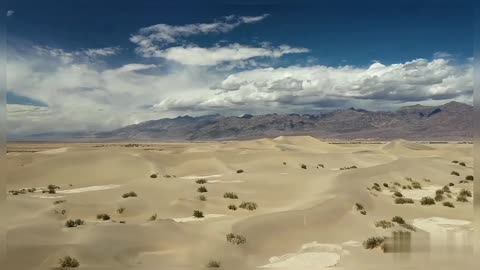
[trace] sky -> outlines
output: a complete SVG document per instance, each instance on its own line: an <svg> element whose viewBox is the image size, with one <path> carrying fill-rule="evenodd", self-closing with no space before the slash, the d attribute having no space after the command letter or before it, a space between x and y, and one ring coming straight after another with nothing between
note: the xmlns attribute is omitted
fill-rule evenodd
<svg viewBox="0 0 480 270"><path fill-rule="evenodd" d="M7 33L7 113L9 134L25 134L51 132L109 130L149 120L187 115L197 116L217 113L227 115L278 113L314 113L326 110L353 107L371 110L393 110L401 106L416 104L435 105L453 101L472 103L473 85L473 1L308 1L238 0L214 1L91 1L17 0L8 2L5 17Z"/></svg>

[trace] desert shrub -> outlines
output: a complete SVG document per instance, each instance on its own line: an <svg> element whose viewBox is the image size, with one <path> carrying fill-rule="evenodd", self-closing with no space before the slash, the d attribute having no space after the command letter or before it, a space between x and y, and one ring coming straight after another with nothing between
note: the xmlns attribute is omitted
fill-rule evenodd
<svg viewBox="0 0 480 270"><path fill-rule="evenodd" d="M433 205L435 204L435 200L433 198L429 197L423 197L420 202L422 206L423 205Z"/></svg>
<svg viewBox="0 0 480 270"><path fill-rule="evenodd" d="M465 180L473 181L474 180L474 176L470 175L467 175L465 178Z"/></svg>
<svg viewBox="0 0 480 270"><path fill-rule="evenodd" d="M65 257L60 259L59 261L59 265L63 268L76 268L80 266L80 265L77 259L73 258L69 256L65 256Z"/></svg>
<svg viewBox="0 0 480 270"><path fill-rule="evenodd" d="M466 163L465 162L461 162L458 164L465 167L466 165Z"/></svg>
<svg viewBox="0 0 480 270"><path fill-rule="evenodd" d="M412 231L416 231L416 229L413 225L405 223L399 225L402 226L402 227Z"/></svg>
<svg viewBox="0 0 480 270"><path fill-rule="evenodd" d="M317 167L319 167L324 168L324 164L318 164Z"/></svg>
<svg viewBox="0 0 480 270"><path fill-rule="evenodd" d="M239 206L239 208L246 209L251 211L256 209L258 207L257 203L253 202L242 202Z"/></svg>
<svg viewBox="0 0 480 270"><path fill-rule="evenodd" d="M125 210L125 208L121 207L117 209L117 213L120 214L122 214Z"/></svg>
<svg viewBox="0 0 480 270"><path fill-rule="evenodd" d="M457 195L457 201L460 202L468 202L468 198L467 197L463 195L459 195L458 197Z"/></svg>
<svg viewBox="0 0 480 270"><path fill-rule="evenodd" d="M405 224L405 220L401 217L399 216L395 216L392 218L392 222L394 222L400 224Z"/></svg>
<svg viewBox="0 0 480 270"><path fill-rule="evenodd" d="M454 171L453 172L452 170L451 175L460 176L460 174L458 172Z"/></svg>
<svg viewBox="0 0 480 270"><path fill-rule="evenodd" d="M232 233L230 233L226 235L226 238L227 242L238 245L246 243L246 238L240 235L236 235Z"/></svg>
<svg viewBox="0 0 480 270"><path fill-rule="evenodd" d="M446 193L451 193L451 191L449 187L450 186L445 185L447 186L445 186L441 189Z"/></svg>
<svg viewBox="0 0 480 270"><path fill-rule="evenodd" d="M413 182L413 179L410 177L405 177L405 179L406 181Z"/></svg>
<svg viewBox="0 0 480 270"><path fill-rule="evenodd" d="M110 216L107 214L97 214L96 218L97 216L97 219L101 220L99 219L106 221L106 220L110 220Z"/></svg>
<svg viewBox="0 0 480 270"><path fill-rule="evenodd" d="M379 192L381 191L381 188L378 186L375 185L371 188Z"/></svg>
<svg viewBox="0 0 480 270"><path fill-rule="evenodd" d="M407 186L403 185L405 186L402 186L402 189L407 189Z"/></svg>
<svg viewBox="0 0 480 270"><path fill-rule="evenodd" d="M26 190L30 193L34 193L36 190L36 188L30 188Z"/></svg>
<svg viewBox="0 0 480 270"><path fill-rule="evenodd" d="M453 160L452 163L457 164L460 162L456 160Z"/></svg>
<svg viewBox="0 0 480 270"><path fill-rule="evenodd" d="M445 192L441 189L437 190L436 190L435 194L438 195L443 195L444 193Z"/></svg>
<svg viewBox="0 0 480 270"><path fill-rule="evenodd" d="M200 186L197 190L198 192L203 193L208 192L207 188L204 186Z"/></svg>
<svg viewBox="0 0 480 270"><path fill-rule="evenodd" d="M284 162L283 161L283 165L286 165L288 163Z"/></svg>
<svg viewBox="0 0 480 270"><path fill-rule="evenodd" d="M390 186L386 183L383 183L383 186L387 188Z"/></svg>
<svg viewBox="0 0 480 270"><path fill-rule="evenodd" d="M454 183L451 182L447 185L451 187L454 186Z"/></svg>
<svg viewBox="0 0 480 270"><path fill-rule="evenodd" d="M194 210L193 215L194 217L199 218L203 218L204 216L203 212L198 210Z"/></svg>
<svg viewBox="0 0 480 270"><path fill-rule="evenodd" d="M395 191L394 194L394 196L399 197L403 197L403 194L401 192L397 191Z"/></svg>
<svg viewBox="0 0 480 270"><path fill-rule="evenodd" d="M207 182L207 180L205 179L199 179L195 181L197 184L206 184Z"/></svg>
<svg viewBox="0 0 480 270"><path fill-rule="evenodd" d="M407 189L411 190L412 188L412 186L411 185L407 185Z"/></svg>
<svg viewBox="0 0 480 270"><path fill-rule="evenodd" d="M450 208L454 208L454 207L453 203L447 201L443 203L443 206L450 207Z"/></svg>
<svg viewBox="0 0 480 270"><path fill-rule="evenodd" d="M123 224L127 223L124 221L119 221L119 223Z"/></svg>
<svg viewBox="0 0 480 270"><path fill-rule="evenodd" d="M242 173L245 171L242 169L240 169L236 171L237 174Z"/></svg>
<svg viewBox="0 0 480 270"><path fill-rule="evenodd" d="M54 189L49 189L48 192L50 194L56 194L56 190Z"/></svg>
<svg viewBox="0 0 480 270"><path fill-rule="evenodd" d="M384 229L390 228L394 226L394 224L392 222L384 220L382 220L375 223L376 228L377 227L380 227Z"/></svg>
<svg viewBox="0 0 480 270"><path fill-rule="evenodd" d="M461 196L472 197L472 195L471 191L466 189L462 189L461 191L460 189L459 195Z"/></svg>
<svg viewBox="0 0 480 270"><path fill-rule="evenodd" d="M171 178L172 176L167 174L162 177L166 178Z"/></svg>
<svg viewBox="0 0 480 270"><path fill-rule="evenodd" d="M137 194L135 192L131 191L122 195L123 198L136 197L137 197Z"/></svg>
<svg viewBox="0 0 480 270"><path fill-rule="evenodd" d="M359 212L363 215L366 215L367 214L366 210L362 210Z"/></svg>
<svg viewBox="0 0 480 270"><path fill-rule="evenodd" d="M52 189L56 190L54 189L60 189L60 187L52 184L49 184L47 187L47 189L51 190Z"/></svg>
<svg viewBox="0 0 480 270"><path fill-rule="evenodd" d="M231 210L236 211L234 210L238 210L237 209L236 205L232 204L230 205L228 205L228 209Z"/></svg>
<svg viewBox="0 0 480 270"><path fill-rule="evenodd" d="M394 182L393 184L396 186L400 187L402 185L398 182Z"/></svg>
<svg viewBox="0 0 480 270"><path fill-rule="evenodd" d="M384 243L385 239L384 237L371 237L369 238L363 242L363 247L366 249L372 249L376 248L380 246Z"/></svg>
<svg viewBox="0 0 480 270"><path fill-rule="evenodd" d="M395 203L398 204L414 204L414 203L413 199L409 198L399 197L401 198L395 198Z"/></svg>
<svg viewBox="0 0 480 270"><path fill-rule="evenodd" d="M65 222L65 226L69 228L76 227L75 221L73 220L68 220Z"/></svg>
<svg viewBox="0 0 480 270"><path fill-rule="evenodd" d="M441 194L436 194L434 198L435 201L439 202L443 200L444 198L445 197Z"/></svg>
<svg viewBox="0 0 480 270"><path fill-rule="evenodd" d="M379 187L381 186L377 183L375 183L372 185Z"/></svg>
<svg viewBox="0 0 480 270"><path fill-rule="evenodd" d="M227 192L225 193L224 193L223 197L225 198L234 199L238 199L238 197L235 193L231 192Z"/></svg>
<svg viewBox="0 0 480 270"><path fill-rule="evenodd" d="M422 188L420 183L415 181L413 182L412 183L412 187L416 189L421 189Z"/></svg>
<svg viewBox="0 0 480 270"><path fill-rule="evenodd" d="M303 169L307 169L307 166L305 164L301 164L301 168Z"/></svg>
<svg viewBox="0 0 480 270"><path fill-rule="evenodd" d="M151 173L150 178L157 178L158 175L156 174L152 174Z"/></svg>
<svg viewBox="0 0 480 270"><path fill-rule="evenodd" d="M66 200L57 200L52 203L55 205L66 202Z"/></svg>
<svg viewBox="0 0 480 270"><path fill-rule="evenodd" d="M76 219L74 222L76 226L80 226L85 224L85 221L80 219Z"/></svg>
<svg viewBox="0 0 480 270"><path fill-rule="evenodd" d="M217 261L212 260L208 262L207 267L210 268L219 268L221 265L221 263Z"/></svg>
<svg viewBox="0 0 480 270"><path fill-rule="evenodd" d="M365 209L363 205L359 203L355 203L356 209L358 211L364 210Z"/></svg>
<svg viewBox="0 0 480 270"><path fill-rule="evenodd" d="M459 184L467 184L470 182L466 180L461 180L460 179Z"/></svg>
<svg viewBox="0 0 480 270"><path fill-rule="evenodd" d="M155 214L151 216L148 220L151 221L155 221L157 219L157 215L155 212Z"/></svg>
<svg viewBox="0 0 480 270"><path fill-rule="evenodd" d="M423 180L426 182L431 182L431 180L430 179L424 178Z"/></svg>
<svg viewBox="0 0 480 270"><path fill-rule="evenodd" d="M202 195L201 195L198 197L200 201L206 201L207 200L206 196Z"/></svg>

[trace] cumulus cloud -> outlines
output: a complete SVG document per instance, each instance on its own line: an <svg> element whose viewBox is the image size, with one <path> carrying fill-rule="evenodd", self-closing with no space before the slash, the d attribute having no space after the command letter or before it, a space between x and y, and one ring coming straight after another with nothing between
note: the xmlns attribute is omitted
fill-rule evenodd
<svg viewBox="0 0 480 270"><path fill-rule="evenodd" d="M134 35L130 36L130 41L138 45L137 52L144 56L149 57L162 47L169 44L175 43L182 39L190 36L214 33L225 33L230 31L242 24L248 24L257 22L262 20L268 16L268 14L264 14L264 15L252 17L231 15L223 17L222 19L211 23L201 23L176 26L178 25L158 24L142 28Z"/></svg>
<svg viewBox="0 0 480 270"><path fill-rule="evenodd" d="M6 14L7 17L13 16L15 12L13 11L15 10L8 10Z"/></svg>
<svg viewBox="0 0 480 270"><path fill-rule="evenodd" d="M120 50L120 48L116 47L95 48L85 49L77 51L67 51L63 49L59 48L55 48L47 46L35 46L33 47L37 54L53 57L60 59L65 64L71 63L77 59L102 57L111 56L117 54Z"/></svg>

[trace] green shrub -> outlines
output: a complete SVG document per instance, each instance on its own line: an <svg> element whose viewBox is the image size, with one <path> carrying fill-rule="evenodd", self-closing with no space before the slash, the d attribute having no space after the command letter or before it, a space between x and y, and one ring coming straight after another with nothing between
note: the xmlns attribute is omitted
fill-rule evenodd
<svg viewBox="0 0 480 270"><path fill-rule="evenodd" d="M207 182L207 180L205 179L199 179L195 181L197 184L206 184Z"/></svg>
<svg viewBox="0 0 480 270"><path fill-rule="evenodd" d="M220 262L212 260L213 261L209 261L207 265L208 268L220 268L221 264Z"/></svg>
<svg viewBox="0 0 480 270"><path fill-rule="evenodd" d="M414 203L413 199L409 198L402 197L398 198L395 198L395 203L398 204L414 204Z"/></svg>
<svg viewBox="0 0 480 270"><path fill-rule="evenodd" d="M399 197L403 197L403 194L401 192L397 191L395 191L394 194L394 196Z"/></svg>
<svg viewBox="0 0 480 270"><path fill-rule="evenodd" d="M234 199L238 199L238 197L235 193L231 192L227 192L225 193L224 193L223 197L225 198Z"/></svg>
<svg viewBox="0 0 480 270"><path fill-rule="evenodd" d="M363 242L363 247L366 249L373 249L383 245L385 240L385 237L371 237L369 238Z"/></svg>
<svg viewBox="0 0 480 270"><path fill-rule="evenodd" d="M384 220L382 220L375 223L376 228L377 227L380 227L384 229L390 228L394 226L394 224L392 222Z"/></svg>
<svg viewBox="0 0 480 270"><path fill-rule="evenodd" d="M258 207L257 203L253 202L242 202L239 206L239 208L246 209L251 211L256 209Z"/></svg>
<svg viewBox="0 0 480 270"><path fill-rule="evenodd" d="M468 202L468 201L467 197L463 195L459 195L458 197L457 195L457 201L460 202Z"/></svg>
<svg viewBox="0 0 480 270"><path fill-rule="evenodd" d="M422 206L423 205L433 205L435 204L435 200L433 198L429 197L423 197L420 202Z"/></svg>
<svg viewBox="0 0 480 270"><path fill-rule="evenodd" d="M207 200L206 196L202 195L201 195L198 197L200 201L206 201Z"/></svg>
<svg viewBox="0 0 480 270"><path fill-rule="evenodd" d="M454 208L454 207L453 203L446 201L447 202L443 202L443 206L450 207L450 208Z"/></svg>
<svg viewBox="0 0 480 270"><path fill-rule="evenodd" d="M420 183L415 181L413 182L412 183L412 187L416 189L421 189L422 187Z"/></svg>
<svg viewBox="0 0 480 270"><path fill-rule="evenodd" d="M465 178L465 180L474 181L474 176L470 175L467 175Z"/></svg>
<svg viewBox="0 0 480 270"><path fill-rule="evenodd" d="M245 171L242 169L240 169L236 171L237 174L242 173Z"/></svg>
<svg viewBox="0 0 480 270"><path fill-rule="evenodd" d="M453 172L452 170L451 175L460 176L460 174L458 172L454 171Z"/></svg>
<svg viewBox="0 0 480 270"><path fill-rule="evenodd" d="M472 197L472 195L471 191L466 189L462 189L459 193L460 196Z"/></svg>
<svg viewBox="0 0 480 270"><path fill-rule="evenodd" d="M405 224L405 220L401 217L399 216L395 216L392 218L392 222L394 222L400 224Z"/></svg>
<svg viewBox="0 0 480 270"><path fill-rule="evenodd" d="M226 238L227 242L238 245L246 243L246 238L240 235L236 235L232 233L230 233L226 235Z"/></svg>
<svg viewBox="0 0 480 270"><path fill-rule="evenodd" d="M232 204L230 205L228 205L228 209L231 210L236 211L234 210L238 210L237 209L236 205Z"/></svg>
<svg viewBox="0 0 480 270"><path fill-rule="evenodd" d="M204 216L203 212L198 210L194 210L193 215L194 217L199 218L203 218Z"/></svg>
<svg viewBox="0 0 480 270"><path fill-rule="evenodd" d="M106 220L110 220L110 216L107 214L97 214L97 219L100 219L106 221Z"/></svg>
<svg viewBox="0 0 480 270"><path fill-rule="evenodd" d="M122 195L123 198L136 197L137 197L137 194L135 192L131 191Z"/></svg>
<svg viewBox="0 0 480 270"><path fill-rule="evenodd" d="M59 265L63 268L76 268L80 266L80 265L77 259L73 258L69 256L65 256L65 257L59 260Z"/></svg>
<svg viewBox="0 0 480 270"><path fill-rule="evenodd" d="M204 186L200 186L197 190L198 192L203 193L208 192L207 188Z"/></svg>

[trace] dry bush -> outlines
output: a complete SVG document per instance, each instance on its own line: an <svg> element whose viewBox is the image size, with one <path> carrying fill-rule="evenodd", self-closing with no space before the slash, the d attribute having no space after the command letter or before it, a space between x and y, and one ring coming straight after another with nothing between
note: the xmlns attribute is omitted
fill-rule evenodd
<svg viewBox="0 0 480 270"><path fill-rule="evenodd" d="M251 211L256 209L258 207L257 203L253 202L242 202L239 206L239 208L246 209Z"/></svg>
<svg viewBox="0 0 480 270"><path fill-rule="evenodd" d="M226 235L226 238L227 242L238 245L246 243L246 238L240 235L236 235L232 233L230 233Z"/></svg>
<svg viewBox="0 0 480 270"><path fill-rule="evenodd" d="M135 192L131 191L122 195L123 198L136 197L137 197L137 194Z"/></svg>
<svg viewBox="0 0 480 270"><path fill-rule="evenodd" d="M462 189L461 191L460 189L459 196L473 197L472 196L472 195L471 191L466 189Z"/></svg>
<svg viewBox="0 0 480 270"><path fill-rule="evenodd" d="M373 249L383 245L385 240L385 237L371 237L369 238L363 242L363 247L366 249Z"/></svg>
<svg viewBox="0 0 480 270"><path fill-rule="evenodd" d="M205 179L199 179L195 181L197 184L206 184L207 182L207 180Z"/></svg>
<svg viewBox="0 0 480 270"><path fill-rule="evenodd" d="M453 171L452 170L451 175L460 176L460 175L457 171Z"/></svg>
<svg viewBox="0 0 480 270"><path fill-rule="evenodd" d="M194 217L199 218L203 218L204 216L203 212L198 210L194 210L193 215Z"/></svg>
<svg viewBox="0 0 480 270"><path fill-rule="evenodd" d="M238 210L237 209L236 205L232 204L230 205L228 205L228 209L231 210L236 211L234 210Z"/></svg>
<svg viewBox="0 0 480 270"><path fill-rule="evenodd" d="M207 200L206 196L202 195L201 195L198 197L200 201L207 201Z"/></svg>
<svg viewBox="0 0 480 270"><path fill-rule="evenodd" d="M110 216L107 214L97 214L96 218L100 220L105 220L103 221L110 220Z"/></svg>
<svg viewBox="0 0 480 270"><path fill-rule="evenodd" d="M380 227L384 229L390 228L394 226L394 224L392 222L384 220L380 220L382 221L377 221L375 224L376 227Z"/></svg>
<svg viewBox="0 0 480 270"><path fill-rule="evenodd" d="M450 207L450 208L454 208L455 206L454 207L453 203L447 201L443 203L443 206Z"/></svg>
<svg viewBox="0 0 480 270"><path fill-rule="evenodd" d="M63 268L76 268L80 266L80 264L77 259L73 258L69 256L65 256L65 257L60 259L59 261L59 265Z"/></svg>
<svg viewBox="0 0 480 270"><path fill-rule="evenodd" d="M224 193L223 197L225 198L234 199L238 199L238 197L235 193L231 192L227 192L225 193Z"/></svg>
<svg viewBox="0 0 480 270"><path fill-rule="evenodd" d="M210 268L220 268L221 264L219 261L216 261L212 260L208 262L207 267Z"/></svg>
<svg viewBox="0 0 480 270"><path fill-rule="evenodd" d="M457 197L457 201L460 202L468 202L468 198L465 196L460 195L458 196Z"/></svg>
<svg viewBox="0 0 480 270"><path fill-rule="evenodd" d="M237 174L242 173L245 171L242 169L240 169L236 171Z"/></svg>
<svg viewBox="0 0 480 270"><path fill-rule="evenodd" d="M414 203L413 199L409 198L401 197L399 198L395 198L395 204L414 204Z"/></svg>
<svg viewBox="0 0 480 270"><path fill-rule="evenodd" d="M433 198L429 197L423 197L420 202L422 206L423 205L433 205L435 204L435 200Z"/></svg>
<svg viewBox="0 0 480 270"><path fill-rule="evenodd" d="M465 178L465 180L472 181L474 181L474 176L470 175L467 175Z"/></svg>
<svg viewBox="0 0 480 270"><path fill-rule="evenodd" d="M197 190L197 192L202 193L208 192L207 188L204 186L200 186Z"/></svg>

